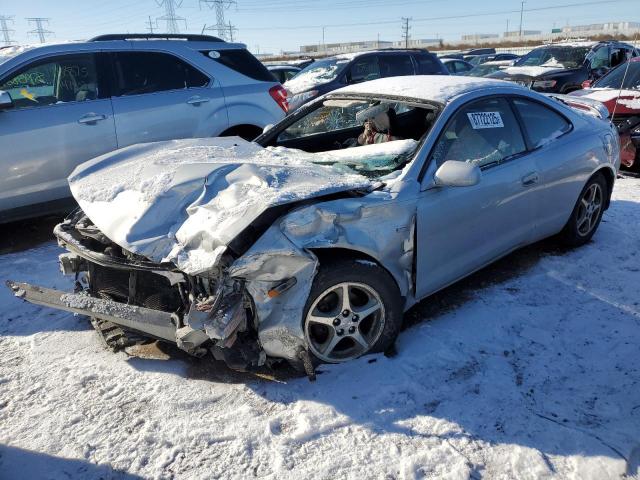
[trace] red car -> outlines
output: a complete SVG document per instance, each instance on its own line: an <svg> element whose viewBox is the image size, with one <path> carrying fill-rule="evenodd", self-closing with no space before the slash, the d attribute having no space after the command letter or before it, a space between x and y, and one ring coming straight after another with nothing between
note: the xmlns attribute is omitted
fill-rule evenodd
<svg viewBox="0 0 640 480"><path fill-rule="evenodd" d="M612 70L591 85L588 81L583 84L584 89L573 92L570 95L601 101L608 109L612 122L617 126L620 133L621 147L621 162L622 166L640 173L640 57L636 57Z"/></svg>

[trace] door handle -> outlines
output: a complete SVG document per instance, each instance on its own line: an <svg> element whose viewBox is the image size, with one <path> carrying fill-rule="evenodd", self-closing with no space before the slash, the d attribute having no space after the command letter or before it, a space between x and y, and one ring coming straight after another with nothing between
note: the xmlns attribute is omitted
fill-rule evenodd
<svg viewBox="0 0 640 480"><path fill-rule="evenodd" d="M209 98L197 96L196 96L189 98L186 103L192 105L199 105L203 103L209 102Z"/></svg>
<svg viewBox="0 0 640 480"><path fill-rule="evenodd" d="M521 181L523 186L529 186L533 185L537 183L539 179L539 176L537 172L532 172L522 177Z"/></svg>
<svg viewBox="0 0 640 480"><path fill-rule="evenodd" d="M78 120L78 123L83 124L94 124L99 121L105 120L107 116L100 114L90 113L85 115Z"/></svg>

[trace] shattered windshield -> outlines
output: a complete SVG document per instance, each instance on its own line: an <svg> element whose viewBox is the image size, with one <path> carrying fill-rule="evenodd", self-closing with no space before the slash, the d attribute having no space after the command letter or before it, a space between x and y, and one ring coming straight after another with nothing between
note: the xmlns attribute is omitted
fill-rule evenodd
<svg viewBox="0 0 640 480"><path fill-rule="evenodd" d="M400 102L374 100L328 99L318 108L310 112L281 131L277 137L275 146L295 148L309 154L306 158L315 163L327 165L350 172L355 171L363 175L376 178L402 168L413 156L421 139L430 129L436 115L433 108Z"/></svg>
<svg viewBox="0 0 640 480"><path fill-rule="evenodd" d="M331 58L314 62L302 70L291 80L287 83L293 82L303 84L307 84L311 86L329 82L335 79L344 69L349 62L347 59Z"/></svg>
<svg viewBox="0 0 640 480"><path fill-rule="evenodd" d="M556 46L552 47L544 47L535 49L525 55L514 64L517 66L538 66L547 67L570 68L575 68L579 67L584 63L586 55L590 52L590 47Z"/></svg>
<svg viewBox="0 0 640 480"><path fill-rule="evenodd" d="M634 90L640 89L640 62L633 62L622 64L614 69L605 76L596 82L592 87L599 88L631 89Z"/></svg>

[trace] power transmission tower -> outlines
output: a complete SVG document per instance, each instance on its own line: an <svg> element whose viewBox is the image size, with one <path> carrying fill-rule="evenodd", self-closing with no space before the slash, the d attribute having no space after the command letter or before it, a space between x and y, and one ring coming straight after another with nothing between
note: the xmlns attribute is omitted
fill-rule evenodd
<svg viewBox="0 0 640 480"><path fill-rule="evenodd" d="M211 9L216 9L216 26L205 27L203 30L217 30L218 36L224 40L233 41L233 34L237 29L229 21L228 26L225 20L225 15L224 11L232 5L236 4L236 0L199 0L200 8L202 8L202 4L204 4Z"/></svg>
<svg viewBox="0 0 640 480"><path fill-rule="evenodd" d="M27 32L28 35L37 35L41 43L45 43L47 35L53 35L55 32L45 29L44 26L49 24L49 19L40 17L25 18L31 24L35 24L35 28L32 30Z"/></svg>
<svg viewBox="0 0 640 480"><path fill-rule="evenodd" d="M147 28L150 34L153 34L154 32L154 25L152 21L151 16L148 17Z"/></svg>
<svg viewBox="0 0 640 480"><path fill-rule="evenodd" d="M410 35L409 34L410 28L409 23L411 19L410 17L402 17L402 37L404 41L405 45L405 48L408 48Z"/></svg>
<svg viewBox="0 0 640 480"><path fill-rule="evenodd" d="M527 2L524 0L522 1L521 2L520 20L519 33L519 38L523 37L522 36L523 30L523 20L524 4Z"/></svg>
<svg viewBox="0 0 640 480"><path fill-rule="evenodd" d="M0 32L2 33L3 39L5 46L11 45L16 42L11 40L10 34L16 31L8 27L9 22L14 23L13 16L6 16L0 15Z"/></svg>
<svg viewBox="0 0 640 480"><path fill-rule="evenodd" d="M181 7L183 0L156 0L157 6L165 8L165 15L156 19L158 20L167 22L166 23L168 33L173 34L179 34L179 22L184 22L186 29L186 19L176 15L176 9Z"/></svg>

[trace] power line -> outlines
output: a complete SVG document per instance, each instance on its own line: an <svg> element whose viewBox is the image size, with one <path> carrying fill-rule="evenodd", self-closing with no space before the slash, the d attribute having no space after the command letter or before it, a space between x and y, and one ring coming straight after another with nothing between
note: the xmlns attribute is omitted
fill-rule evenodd
<svg viewBox="0 0 640 480"><path fill-rule="evenodd" d="M16 42L11 40L11 33L16 31L8 27L9 22L14 23L13 16L6 16L0 15L0 32L2 33L3 39L5 46L11 45Z"/></svg>
<svg viewBox="0 0 640 480"><path fill-rule="evenodd" d="M229 8L232 5L236 4L236 0L199 0L200 9L204 3L210 10L215 8L216 14L216 26L203 27L203 32L206 30L217 30L218 36L225 40L233 41L233 34L237 29L230 23L225 21L225 10Z"/></svg>
<svg viewBox="0 0 640 480"><path fill-rule="evenodd" d="M157 18L157 20L164 21L166 22L167 32L171 34L176 34L180 33L178 23L180 22L184 22L186 30L186 19L176 15L176 9L182 7L183 0L156 0L157 6L165 8L165 15Z"/></svg>
<svg viewBox="0 0 640 480"><path fill-rule="evenodd" d="M154 25L152 21L150 14L148 17L147 28L147 29L152 35L154 32Z"/></svg>
<svg viewBox="0 0 640 480"><path fill-rule="evenodd" d="M411 19L410 17L402 17L402 37L404 41L405 47L406 48L408 48L409 44L409 34L410 28L409 23Z"/></svg>
<svg viewBox="0 0 640 480"><path fill-rule="evenodd" d="M27 32L28 35L37 35L41 44L46 42L46 37L50 35L54 35L54 32L44 28L44 24L48 25L50 19L41 17L33 17L25 19L31 24L35 24L35 28L32 30Z"/></svg>
<svg viewBox="0 0 640 480"><path fill-rule="evenodd" d="M336 24L310 25L273 25L266 27L243 27L243 30L301 30L326 27L338 28L345 27L398 24L396 20L383 20L379 21L374 21ZM434 17L412 18L412 22L417 23L480 17L514 14L520 14L520 9L516 10L509 10L455 15ZM553 6L532 8L523 10L525 13L575 7L583 7L591 5L598 5L627 2L631 0L603 0L599 1L591 1L576 3L571 3Z"/></svg>

